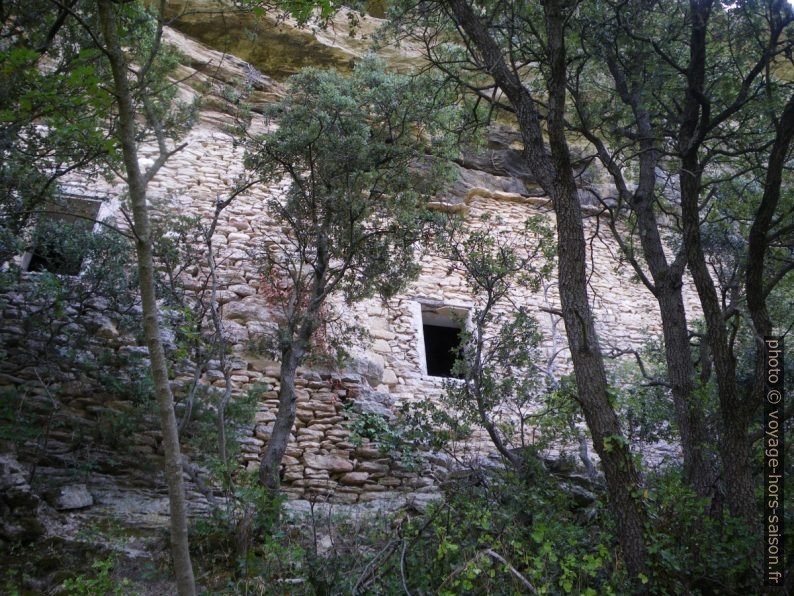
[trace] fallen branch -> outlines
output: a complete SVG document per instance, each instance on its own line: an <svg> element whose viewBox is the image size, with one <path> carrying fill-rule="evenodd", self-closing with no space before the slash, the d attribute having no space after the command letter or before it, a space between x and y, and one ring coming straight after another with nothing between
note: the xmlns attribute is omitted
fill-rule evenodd
<svg viewBox="0 0 794 596"><path fill-rule="evenodd" d="M445 580L439 587L439 589L453 578L461 573L471 564L484 556L488 556L502 563L509 571L527 590L529 594L539 594L530 581L524 576L508 561L501 555L491 549L484 549L476 554L476 555L455 569Z"/></svg>

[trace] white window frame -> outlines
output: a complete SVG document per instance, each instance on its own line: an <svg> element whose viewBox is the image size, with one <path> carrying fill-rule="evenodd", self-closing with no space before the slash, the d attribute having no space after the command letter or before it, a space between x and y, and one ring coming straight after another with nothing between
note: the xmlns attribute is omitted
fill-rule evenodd
<svg viewBox="0 0 794 596"><path fill-rule="evenodd" d="M421 297L417 297L411 305L412 314L417 341L416 346L419 358L419 366L423 380L434 381L461 381L452 377L442 377L429 375L427 371L427 361L424 337L424 324L434 324L426 322L426 313L432 313L431 318L438 317L437 322L448 323L453 316L459 315L462 320L462 329L471 331L473 305ZM457 328L457 325L443 324L439 326L448 326Z"/></svg>
<svg viewBox="0 0 794 596"><path fill-rule="evenodd" d="M95 217L96 220L91 229L91 233L97 233L102 226L101 222L112 217L119 209L120 204L118 199L114 197L113 198L87 192L77 192L65 190L61 192L61 196L67 200L76 199L87 201L93 201L100 204ZM16 257L16 262L20 269L28 275L36 275L40 273L36 271L28 271L30 264L35 252L35 247L32 247ZM79 272L74 275L61 274L70 277L80 277L85 267L85 262L83 262Z"/></svg>

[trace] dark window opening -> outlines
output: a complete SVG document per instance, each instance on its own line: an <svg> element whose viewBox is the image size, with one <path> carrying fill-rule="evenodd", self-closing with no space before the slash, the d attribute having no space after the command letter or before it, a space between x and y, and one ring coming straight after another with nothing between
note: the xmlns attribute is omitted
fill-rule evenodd
<svg viewBox="0 0 794 596"><path fill-rule="evenodd" d="M34 234L31 256L26 269L31 272L47 272L65 275L78 275L81 269L85 250L85 234L90 234L102 203L92 199L71 197L66 200L66 205L51 204L45 205L45 210Z"/></svg>
<svg viewBox="0 0 794 596"><path fill-rule="evenodd" d="M465 313L461 312L453 312L448 307L432 310L423 310L423 325L424 347L427 375L438 377L460 377L460 374L453 374L453 367L460 354L461 333L463 329Z"/></svg>
<svg viewBox="0 0 794 596"><path fill-rule="evenodd" d="M28 266L28 271L33 272L47 272L65 275L78 275L82 265L82 259L74 258L70 258L56 245L48 243L43 245L39 244L35 247Z"/></svg>

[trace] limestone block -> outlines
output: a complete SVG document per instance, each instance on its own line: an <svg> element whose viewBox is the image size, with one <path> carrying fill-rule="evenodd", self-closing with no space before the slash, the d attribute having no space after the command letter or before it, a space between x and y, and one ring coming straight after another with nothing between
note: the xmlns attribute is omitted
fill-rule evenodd
<svg viewBox="0 0 794 596"><path fill-rule="evenodd" d="M258 411L255 415L255 422L258 424L271 422L275 421L276 416L275 412L269 411Z"/></svg>
<svg viewBox="0 0 794 596"><path fill-rule="evenodd" d="M305 451L310 451L314 452L319 451L321 447L321 443L317 441L310 438L299 438L298 441L299 448Z"/></svg>
<svg viewBox="0 0 794 596"><path fill-rule="evenodd" d="M320 438L324 436L323 431L312 428L301 428L297 434L299 441L301 437L316 438Z"/></svg>
<svg viewBox="0 0 794 596"><path fill-rule="evenodd" d="M299 468L297 469L293 469L287 468L284 472L283 478L284 482L291 483L303 479L303 470Z"/></svg>
<svg viewBox="0 0 794 596"><path fill-rule="evenodd" d="M358 502L358 493L352 492L344 492L338 489L334 494L332 500L333 502L343 504L352 504Z"/></svg>
<svg viewBox="0 0 794 596"><path fill-rule="evenodd" d="M349 460L338 456L326 455L322 455L307 453L304 457L304 461L308 467L325 470L332 472L351 472L354 468L354 464Z"/></svg>
<svg viewBox="0 0 794 596"><path fill-rule="evenodd" d="M95 321L98 325L98 328L94 330L94 336L105 339L115 339L119 337L119 332L114 322L107 317L101 316Z"/></svg>
<svg viewBox="0 0 794 596"><path fill-rule="evenodd" d="M332 415L336 413L336 407L332 404L326 404L313 402L310 406L315 413L323 413L332 414Z"/></svg>
<svg viewBox="0 0 794 596"><path fill-rule="evenodd" d="M354 396L353 411L360 413L366 412L380 415L386 418L391 419L394 415L391 408L394 404L394 400L391 394L384 392L378 392L370 390L364 390L359 392Z"/></svg>
<svg viewBox="0 0 794 596"><path fill-rule="evenodd" d="M236 293L226 290L219 290L216 294L216 298L219 305L223 306L238 299L238 295Z"/></svg>
<svg viewBox="0 0 794 596"><path fill-rule="evenodd" d="M398 381L397 375L395 373L392 369L385 369L382 380L383 384L388 385L396 385Z"/></svg>
<svg viewBox="0 0 794 596"><path fill-rule="evenodd" d="M370 334L377 339L388 340L386 341L392 340L396 338L396 334L392 331L384 329L376 328L370 330Z"/></svg>
<svg viewBox="0 0 794 596"><path fill-rule="evenodd" d="M59 487L51 496L50 501L55 508L62 511L80 509L92 506L95 503L93 497L87 488L85 484L72 484Z"/></svg>
<svg viewBox="0 0 794 596"><path fill-rule="evenodd" d="M350 431L346 429L331 428L326 431L326 435L332 438L338 438L345 439L350 435Z"/></svg>
<svg viewBox="0 0 794 596"><path fill-rule="evenodd" d="M296 415L297 419L303 422L308 422L314 419L314 415L313 411L309 410L302 409L298 409Z"/></svg>
<svg viewBox="0 0 794 596"><path fill-rule="evenodd" d="M301 458L303 455L303 450L295 446L288 446L285 452L285 455L296 458Z"/></svg>
<svg viewBox="0 0 794 596"><path fill-rule="evenodd" d="M420 488L432 486L434 483L431 478L421 477L406 480L405 484L413 488Z"/></svg>
<svg viewBox="0 0 794 596"><path fill-rule="evenodd" d="M418 494L413 494L408 497L408 503L415 507L418 511L425 512L429 506L431 504L440 500L443 500L443 496L439 493L416 493Z"/></svg>
<svg viewBox="0 0 794 596"><path fill-rule="evenodd" d="M385 363L383 356L379 354L368 354L366 355L355 355L347 368L339 372L357 374L363 376L372 387L380 384L384 369Z"/></svg>
<svg viewBox="0 0 794 596"><path fill-rule="evenodd" d="M240 321L244 323L255 321L262 321L270 318L268 310L260 302L244 300L230 302L223 307L223 317L230 320ZM266 371L268 375L271 372Z"/></svg>
<svg viewBox="0 0 794 596"><path fill-rule="evenodd" d="M376 352L383 354L391 354L391 347L388 342L382 339L379 339L373 342L372 349Z"/></svg>
<svg viewBox="0 0 794 596"><path fill-rule="evenodd" d="M249 223L246 219L238 218L230 219L228 223L229 226L234 228L239 231L243 231L248 229L251 227Z"/></svg>
<svg viewBox="0 0 794 596"><path fill-rule="evenodd" d="M348 472L340 478L339 482L344 485L361 485L366 483L369 478L369 474L365 472Z"/></svg>
<svg viewBox="0 0 794 596"><path fill-rule="evenodd" d="M355 453L356 456L365 459L379 459L383 457L383 453L380 449L373 447L365 446L361 446L356 448Z"/></svg>
<svg viewBox="0 0 794 596"><path fill-rule="evenodd" d="M259 449L264 446L264 441L255 437L242 437L239 440L242 449L249 446Z"/></svg>
<svg viewBox="0 0 794 596"><path fill-rule="evenodd" d="M308 467L304 468L304 475L306 478L319 479L329 479L330 477L328 470L320 470Z"/></svg>
<svg viewBox="0 0 794 596"><path fill-rule="evenodd" d="M228 287L228 291L232 292L238 296L245 297L250 296L256 294L255 289L250 286L246 284L235 284Z"/></svg>

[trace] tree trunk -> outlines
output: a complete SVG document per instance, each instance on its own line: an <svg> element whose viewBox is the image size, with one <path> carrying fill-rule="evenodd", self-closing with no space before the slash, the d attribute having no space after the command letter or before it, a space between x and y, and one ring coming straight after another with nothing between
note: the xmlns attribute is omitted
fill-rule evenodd
<svg viewBox="0 0 794 596"><path fill-rule="evenodd" d="M619 192L635 213L644 260L652 279L652 283L628 251L627 256L645 285L657 299L663 328L666 361L676 419L679 428L686 480L701 498L708 496L715 476L706 448L707 436L704 409L693 394L695 387L695 374L682 293L684 268L686 261L682 253L677 254L672 263L668 261L654 208L656 201L657 168L660 156L656 144L660 134L654 130L651 117L643 102L643 95L636 83L636 64L618 59L617 50L608 46L605 59L618 95L623 103L631 109L639 141L639 179L635 191L629 191L622 170L601 140L585 125L585 135L594 144L601 160L612 176ZM625 251L625 244L620 240L619 232L613 222L610 227ZM583 102L584 98L574 95L575 101ZM586 105L579 108L581 113L586 113Z"/></svg>
<svg viewBox="0 0 794 596"><path fill-rule="evenodd" d="M679 428L684 464L685 479L700 497L709 496L715 477L707 453L707 433L703 408L694 394L695 386L695 372L682 293L683 281L683 267L677 260L672 264L667 262L653 209L653 197L652 190L655 185L654 167L649 166L650 174L654 176L653 185L645 192L636 194L634 209L637 214L643 255L654 281L654 293L658 303L662 324L666 361L676 419Z"/></svg>
<svg viewBox="0 0 794 596"><path fill-rule="evenodd" d="M736 378L736 363L731 348L717 292L707 266L700 237L699 188L700 183L699 166L696 156L686 156L682 159L681 178L682 222L688 264L703 309L706 326L706 336L716 376L721 418L720 451L726 486L726 499L732 514L742 519L751 527L757 527L760 519L754 493L754 487L750 463L747 430L752 413L750 405L740 398Z"/></svg>
<svg viewBox="0 0 794 596"><path fill-rule="evenodd" d="M639 492L640 480L616 415L609 399L605 369L587 293L586 248L580 204L565 134L566 64L564 20L558 0L548 0L544 5L550 59L548 132L554 175L550 190L557 219L560 299L583 413L591 432L595 449L602 461L613 513L617 519L618 533L626 562L634 582L644 570L646 558L645 529L646 515Z"/></svg>
<svg viewBox="0 0 794 596"><path fill-rule="evenodd" d="M119 42L112 0L98 0L98 14L113 76L114 90L118 105L119 139L121 145L135 229L139 279L145 332L158 404L162 430L166 480L168 487L170 510L171 544L178 593L183 596L196 594L195 583L188 545L187 511L177 425L168 377L167 364L161 339L155 290L152 240L146 197L146 185L138 163L134 108L128 78L128 66Z"/></svg>
<svg viewBox="0 0 794 596"><path fill-rule="evenodd" d="M288 346L282 350L282 360L280 370L279 405L270 438L260 464L259 477L262 484L273 491L278 490L280 483L280 466L285 453L296 414L295 380L297 368L300 363L301 355L292 341Z"/></svg>
<svg viewBox="0 0 794 596"><path fill-rule="evenodd" d="M646 514L640 497L639 478L609 398L602 355L599 347L587 293L586 248L578 192L575 185L565 133L564 119L566 63L563 25L564 21L559 4L553 0L544 3L550 60L548 133L551 155L546 151L539 116L533 98L516 73L508 67L496 43L469 4L461 0L451 0L450 5L455 20L479 53L486 69L514 107L524 146L524 157L533 173L552 200L557 218L560 299L578 389L579 401L592 436L594 447L602 462L612 511L617 521L618 535L626 562L633 581L644 571L647 554L645 535Z"/></svg>
<svg viewBox="0 0 794 596"><path fill-rule="evenodd" d="M640 481L616 415L609 400L605 370L586 291L585 244L578 194L565 191L552 196L557 217L560 298L578 391L579 401L593 441L593 445L602 462L612 510L617 521L619 538L627 565L634 579L645 570L646 551L644 529L646 515L639 494Z"/></svg>
<svg viewBox="0 0 794 596"><path fill-rule="evenodd" d="M753 323L756 342L755 369L755 379L751 398L754 403L761 404L766 381L763 337L772 335L773 327L768 311L766 299L772 288L766 288L764 283L765 269L765 259L769 242L768 236L780 201L783 172L794 133L794 94L787 101L781 116L776 125L776 134L767 164L767 169L763 196L755 214L748 236L748 259L746 275L746 287L747 307Z"/></svg>
<svg viewBox="0 0 794 596"><path fill-rule="evenodd" d="M695 372L693 364L686 317L681 290L681 282L680 277L672 288L668 285L659 286L658 303L662 321L666 362L683 454L685 479L700 497L709 496L716 477L706 447L708 438L703 409L694 394L695 386Z"/></svg>
<svg viewBox="0 0 794 596"><path fill-rule="evenodd" d="M760 517L755 499L747 430L754 408L752 404L740 398L736 375L736 364L718 294L707 264L700 234L700 197L702 170L698 152L707 118L701 102L704 95L707 37L707 31L712 5L712 0L690 0L691 25L689 66L687 70L687 86L678 141L680 160L679 176L682 214L683 242L689 267L700 301L706 325L706 337L716 376L721 419L720 452L727 489L726 498L732 514L742 519L751 528L758 528Z"/></svg>

